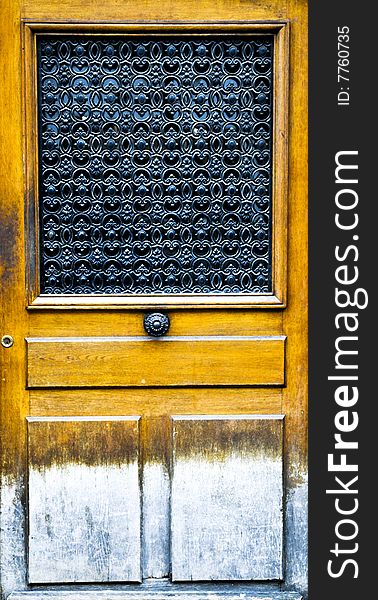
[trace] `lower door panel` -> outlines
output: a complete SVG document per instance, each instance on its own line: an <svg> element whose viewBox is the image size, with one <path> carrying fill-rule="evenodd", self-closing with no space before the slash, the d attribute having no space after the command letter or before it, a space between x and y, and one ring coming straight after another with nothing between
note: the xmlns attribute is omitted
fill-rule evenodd
<svg viewBox="0 0 378 600"><path fill-rule="evenodd" d="M282 500L283 496L282 465L283 416L279 415L164 415L158 418L146 416L58 417L28 417L29 490L28 499L29 539L28 545L29 583L56 584L61 583L136 582L151 577L170 577L174 581L227 581L280 580L282 576Z"/></svg>
<svg viewBox="0 0 378 600"><path fill-rule="evenodd" d="M131 581L141 581L141 565L139 461L139 418L129 417L81 418L28 418L29 442L29 522L28 575L29 583L53 583Z"/></svg>

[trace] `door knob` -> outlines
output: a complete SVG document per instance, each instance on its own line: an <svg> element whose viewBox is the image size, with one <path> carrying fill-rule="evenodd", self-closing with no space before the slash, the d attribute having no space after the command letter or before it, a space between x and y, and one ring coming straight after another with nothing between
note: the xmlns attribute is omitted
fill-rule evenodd
<svg viewBox="0 0 378 600"><path fill-rule="evenodd" d="M168 315L161 313L156 312L154 313L150 313L144 316L144 328L147 334L154 337L159 337L167 333L170 325L170 321Z"/></svg>

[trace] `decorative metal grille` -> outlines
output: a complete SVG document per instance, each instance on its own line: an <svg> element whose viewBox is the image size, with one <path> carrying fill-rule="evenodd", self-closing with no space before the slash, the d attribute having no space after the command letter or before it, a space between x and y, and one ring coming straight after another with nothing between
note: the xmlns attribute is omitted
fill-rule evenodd
<svg viewBox="0 0 378 600"><path fill-rule="evenodd" d="M272 72L273 41L271 36L239 37L167 37L159 38L45 36L38 40L40 211L40 257L41 289L43 293L107 294L136 293L271 293Z"/></svg>

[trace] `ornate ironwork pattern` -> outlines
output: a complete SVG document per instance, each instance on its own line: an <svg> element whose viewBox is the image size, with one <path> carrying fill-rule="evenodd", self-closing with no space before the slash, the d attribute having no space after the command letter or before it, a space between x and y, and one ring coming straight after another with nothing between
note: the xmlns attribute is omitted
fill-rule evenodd
<svg viewBox="0 0 378 600"><path fill-rule="evenodd" d="M271 36L239 37L190 37L154 38L47 36L38 41L41 289L43 293L107 294L138 293L271 293L272 68L273 44Z"/></svg>

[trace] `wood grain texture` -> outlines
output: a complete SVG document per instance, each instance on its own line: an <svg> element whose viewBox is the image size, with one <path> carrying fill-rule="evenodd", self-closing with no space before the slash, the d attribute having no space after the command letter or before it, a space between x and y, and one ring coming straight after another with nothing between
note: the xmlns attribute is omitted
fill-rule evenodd
<svg viewBox="0 0 378 600"><path fill-rule="evenodd" d="M170 494L170 475L165 465L154 462L148 462L143 465L142 494L143 492L143 537L142 541L143 555L142 569L144 578L163 578L169 576L170 568L170 518L169 514Z"/></svg>
<svg viewBox="0 0 378 600"><path fill-rule="evenodd" d="M283 411L286 415L285 422L285 487L286 491L285 514L285 538L286 542L285 563L286 583L288 587L301 590L305 595L307 588L307 443L308 430L307 426L308 374L308 287L307 260L308 182L307 177L308 143L308 85L307 1L301 0L290 0L287 5L291 20L290 31L290 98L289 205L288 219L290 231L288 241L288 303L283 315L283 328L288 337L286 368L286 386L283 392Z"/></svg>
<svg viewBox="0 0 378 600"><path fill-rule="evenodd" d="M287 300L287 253L288 189L288 122L289 106L288 102L289 84L289 28L287 24L277 32L275 37L274 58L274 100L273 104L275 128L273 134L273 155L272 159L273 171L272 206L272 271L274 295L279 299L282 306L286 306Z"/></svg>
<svg viewBox="0 0 378 600"><path fill-rule="evenodd" d="M158 5L152 0L142 0L136 3L130 1L124 2L117 0L111 0L105 5L98 0L61 0L53 0L47 5L44 0L24 0L22 11L23 18L34 22L48 22L57 23L61 22L78 23L86 22L93 23L122 23L156 21L163 24L170 21L184 22L227 22L253 20L251 21L280 20L287 18L287 0L254 0L250 3L246 3L242 0L186 0L182 1L166 0L163 7Z"/></svg>
<svg viewBox="0 0 378 600"><path fill-rule="evenodd" d="M142 506L142 568L143 578L161 578L168 577L170 572L170 517L169 513L170 493L171 433L171 422L168 415L158 415L145 416L141 419L140 438L142 461L142 475L141 480L143 501Z"/></svg>
<svg viewBox="0 0 378 600"><path fill-rule="evenodd" d="M28 418L29 480L28 506L29 524L28 569L29 583L140 581L140 500L138 468L139 439L138 418L104 418L97 419Z"/></svg>
<svg viewBox="0 0 378 600"><path fill-rule="evenodd" d="M46 337L51 336L53 331L56 337L119 336L145 336L143 324L144 312L140 311L64 311L52 310L48 311L29 311L29 336L34 337ZM282 335L282 312L230 310L213 311L197 310L169 311L170 325L169 334L175 336L186 335L230 335L230 331L234 335Z"/></svg>
<svg viewBox="0 0 378 600"><path fill-rule="evenodd" d="M228 586L219 584L210 586L207 584L192 586L190 591L179 584L162 585L159 581L141 584L136 590L131 584L128 589L116 590L110 590L92 589L71 591L67 590L31 590L24 592L14 592L9 596L9 600L65 600L191 600L210 600L221 595L228 600L240 600L240 592L245 600L302 600L302 596L298 593L291 591L284 591L277 589L266 589L267 585L251 585L238 587L238 592Z"/></svg>
<svg viewBox="0 0 378 600"><path fill-rule="evenodd" d="M244 308L280 308L284 306L283 300L274 294L266 295L259 294L253 295L244 294L236 295L217 294L197 295L185 295L174 294L161 296L155 295L132 295L126 296L74 295L70 296L58 295L41 295L30 302L28 307L30 310L37 309L49 309L54 308L59 310L68 309L81 310L85 309L106 310L117 310L126 308L148 310L157 309L166 310L171 308L196 309L203 308L207 309L216 308L223 309L227 307L233 308L237 307Z"/></svg>
<svg viewBox="0 0 378 600"><path fill-rule="evenodd" d="M26 216L28 235L28 304L30 309L105 309L133 308L146 309L155 307L164 308L182 308L187 309L236 307L281 308L286 304L287 187L288 167L287 141L288 137L288 23L278 21L267 23L248 22L244 16L243 21L221 22L180 23L176 22L125 23L121 24L85 23L38 23L24 22L25 95L29 100L25 103L26 143L25 152L26 156L27 206ZM76 31L92 35L116 32L135 36L149 34L163 35L169 33L177 35L191 35L196 32L202 35L216 34L220 35L240 32L244 35L266 32L274 33L274 86L272 152L273 171L272 184L272 292L267 294L127 294L112 295L87 294L79 295L40 294L38 244L39 233L38 186L38 129L36 105L36 93L37 85L35 36L42 32L49 33L64 32L69 35Z"/></svg>
<svg viewBox="0 0 378 600"><path fill-rule="evenodd" d="M171 509L172 531L172 577L174 581L282 579L282 446L283 422L280 416L194 417L173 417L173 464Z"/></svg>
<svg viewBox="0 0 378 600"><path fill-rule="evenodd" d="M18 0L2 1L0 47L0 81L2 92L0 111L0 123L2 133L0 137L0 186L1 208L0 233L1 317L1 336L9 333L14 339L14 345L10 348L0 347L1 373L1 421L4 426L1 437L2 443L2 474L17 475L22 472L22 453L19 447L23 435L22 428L22 418L25 413L26 397L23 384L24 354L23 339L27 331L27 316L24 310L25 278L24 242L22 138L22 114L19 99L21 88L21 58L19 50L19 16L20 6ZM17 396L17 402L9 402L9 394Z"/></svg>
<svg viewBox="0 0 378 600"><path fill-rule="evenodd" d="M53 416L58 414L67 416L80 415L120 415L137 414L152 416L193 413L200 414L244 414L255 413L272 414L282 412L281 400L282 396L282 388L246 388L236 388L205 388L179 389L171 388L149 389L147 394L144 388L124 389L87 389L45 390L30 390L30 414L34 416Z"/></svg>
<svg viewBox="0 0 378 600"><path fill-rule="evenodd" d="M111 338L29 338L27 342L28 364L28 387L75 387L138 386L185 386L208 385L282 385L284 381L284 352L285 340L284 336L268 337L175 337L170 336L159 339L115 337Z"/></svg>
<svg viewBox="0 0 378 600"><path fill-rule="evenodd" d="M25 474L26 454L24 418L28 408L28 399L24 384L25 368L24 338L27 333L27 316L24 310L25 302L24 214L23 192L21 81L22 75L20 44L20 2L16 0L3 0L1 4L0 33L0 85L1 91L0 114L0 193L1 203L0 226L0 302L1 336L7 334L14 338L14 345L7 349L0 346L1 379L0 388L0 591L1 598L13 589L22 589L24 585L25 548L23 503L25 492Z"/></svg>
<svg viewBox="0 0 378 600"><path fill-rule="evenodd" d="M2 211L1 218L2 332L11 334L16 342L10 350L0 348L2 364L1 419L2 468L0 549L2 599L13 591L12 600L90 600L95 599L119 600L148 598L160 600L180 595L183 600L188 598L183 589L162 588L158 581L154 592L146 591L145 584L116 590L88 589L26 590L25 515L26 416L29 408L28 393L25 389L25 337L143 336L141 312L129 309L72 311L50 309L25 311L25 270L31 266L24 249L24 193L33 200L30 178L23 181L22 159L28 166L36 132L31 128L22 152L23 125L21 71L21 45L29 41L20 36L20 15L32 22L67 23L80 28L83 22L123 26L125 22L180 21L186 25L194 19L210 22L251 21L287 22L290 30L289 100L287 145L290 176L287 189L288 235L288 288L287 309L278 311L223 308L170 311L172 336L288 335L286 362L286 387L266 389L231 388L89 389L37 389L30 392L30 415L144 415L285 413L285 579L281 586L304 591L306 587L306 478L307 322L306 229L307 207L307 30L307 1L302 0L168 0L160 4L150 0L138 2L111 0L106 3L96 0L27 0L21 4L16 0L3 0L0 43L1 56L0 79L2 89L0 154ZM220 593L231 598L244 594L246 599L297 600L301 594L253 584L247 589L240 584L231 590L215 585L198 588L189 595L192 600L199 600ZM25 109L30 111L34 96L25 98ZM25 81L33 77L33 72L25 70Z"/></svg>

